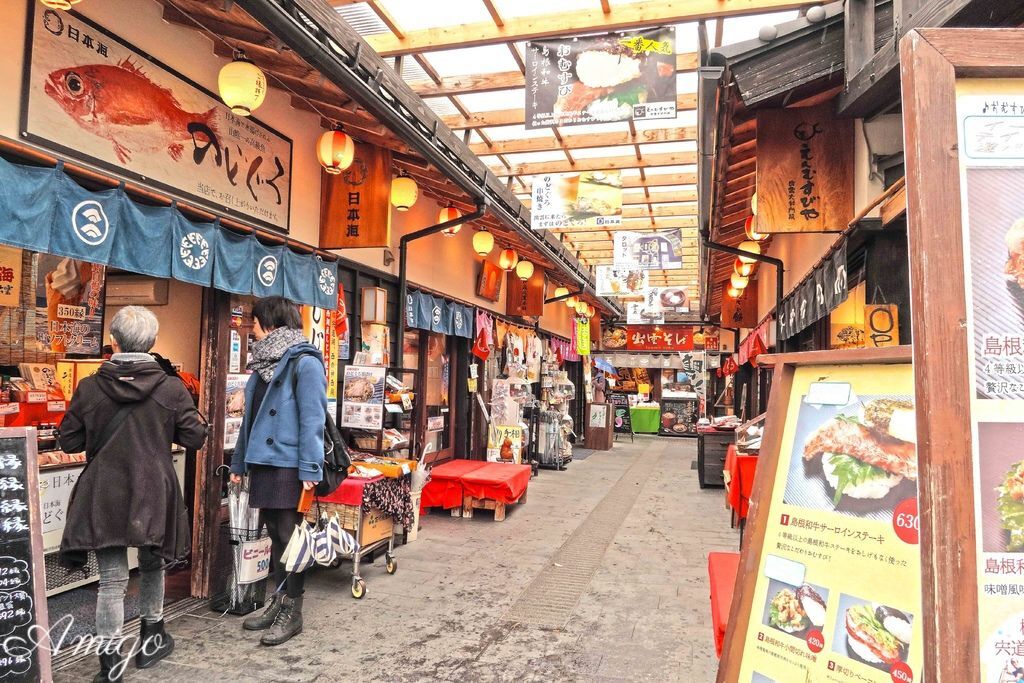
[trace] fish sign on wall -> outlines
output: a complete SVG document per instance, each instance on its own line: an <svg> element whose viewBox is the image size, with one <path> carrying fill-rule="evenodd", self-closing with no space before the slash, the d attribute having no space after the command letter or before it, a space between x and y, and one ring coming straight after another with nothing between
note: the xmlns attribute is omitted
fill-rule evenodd
<svg viewBox="0 0 1024 683"><path fill-rule="evenodd" d="M26 138L57 151L136 178L150 186L184 195L207 207L242 215L267 227L287 232L289 225L292 141L254 118L236 116L213 94L77 12L47 9L30 2L30 34L25 62L21 130Z"/></svg>

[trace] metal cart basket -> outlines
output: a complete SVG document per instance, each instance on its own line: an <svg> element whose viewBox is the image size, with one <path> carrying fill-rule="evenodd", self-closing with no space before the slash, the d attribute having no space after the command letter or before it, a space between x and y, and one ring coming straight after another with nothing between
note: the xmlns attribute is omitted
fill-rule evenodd
<svg viewBox="0 0 1024 683"><path fill-rule="evenodd" d="M388 574L394 574L397 570L397 560L393 557L394 545L394 524L391 518L375 507L364 513L363 505L349 505L338 503L316 501L307 513L306 519L312 523L316 523L320 515L325 514L329 517L337 512L342 528L354 536L357 546L354 552L341 558L352 561L353 569L351 591L352 596L358 600L366 595L366 583L360 573L360 565L366 556L374 557L377 551L386 546L385 557L385 569Z"/></svg>

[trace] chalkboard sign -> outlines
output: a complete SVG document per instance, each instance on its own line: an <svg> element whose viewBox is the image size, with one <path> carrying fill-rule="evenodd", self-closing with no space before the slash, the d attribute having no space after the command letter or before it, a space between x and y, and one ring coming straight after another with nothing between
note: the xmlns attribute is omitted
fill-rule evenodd
<svg viewBox="0 0 1024 683"><path fill-rule="evenodd" d="M679 436L696 435L696 426L699 416L698 399L662 399L661 404L661 424L660 433L664 435Z"/></svg>
<svg viewBox="0 0 1024 683"><path fill-rule="evenodd" d="M51 680L49 649L32 647L33 638L39 641L39 632L48 626L43 555L42 526L40 517L36 433L35 428L0 428L0 682Z"/></svg>
<svg viewBox="0 0 1024 683"><path fill-rule="evenodd" d="M632 429L628 398L626 394L618 392L612 392L610 395L610 401L614 408L613 432L617 433L632 434Z"/></svg>

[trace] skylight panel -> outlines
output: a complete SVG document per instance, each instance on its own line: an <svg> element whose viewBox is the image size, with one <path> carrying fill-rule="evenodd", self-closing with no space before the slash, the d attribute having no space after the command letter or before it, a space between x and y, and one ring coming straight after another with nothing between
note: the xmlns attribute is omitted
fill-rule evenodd
<svg viewBox="0 0 1024 683"><path fill-rule="evenodd" d="M518 65L509 50L503 45L485 45L427 52L423 55L440 76L445 77L468 75L478 75L514 71L518 71Z"/></svg>
<svg viewBox="0 0 1024 683"><path fill-rule="evenodd" d="M473 93L458 96L461 104L473 113L497 110L523 108L524 94L522 89L480 93Z"/></svg>
<svg viewBox="0 0 1024 683"><path fill-rule="evenodd" d="M480 0L448 0L428 2L421 0L378 0L379 4L386 10L403 30L409 31L458 25L492 20L484 5Z"/></svg>
<svg viewBox="0 0 1024 683"><path fill-rule="evenodd" d="M367 3L356 3L336 8L337 13L361 36L367 36L391 32L374 10Z"/></svg>

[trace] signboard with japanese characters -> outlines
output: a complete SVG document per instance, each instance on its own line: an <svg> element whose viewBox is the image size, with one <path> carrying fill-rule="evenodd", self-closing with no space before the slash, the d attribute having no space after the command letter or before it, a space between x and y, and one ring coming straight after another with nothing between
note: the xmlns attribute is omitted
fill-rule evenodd
<svg viewBox="0 0 1024 683"><path fill-rule="evenodd" d="M598 265L595 269L595 276L596 288L598 296L640 296L648 287L648 270L620 268L609 265Z"/></svg>
<svg viewBox="0 0 1024 683"><path fill-rule="evenodd" d="M0 307L18 307L20 302L22 267L22 250L8 247L0 247Z"/></svg>
<svg viewBox="0 0 1024 683"><path fill-rule="evenodd" d="M389 247L391 220L390 190L392 159L392 151L369 144L356 143L353 164L340 174L322 174L320 244L321 248L339 248Z"/></svg>
<svg viewBox="0 0 1024 683"><path fill-rule="evenodd" d="M721 323L723 327L742 328L755 328L758 323L757 292L756 288L748 287L741 291L739 297L731 297L728 293L729 284L727 280L721 286Z"/></svg>
<svg viewBox="0 0 1024 683"><path fill-rule="evenodd" d="M589 356L591 352L590 321L584 318L578 318L576 322L576 342L578 354L582 356Z"/></svg>
<svg viewBox="0 0 1024 683"><path fill-rule="evenodd" d="M665 322L664 314L658 305L649 307L646 300L639 302L629 302L626 304L627 316L627 323L631 325L657 324L661 324Z"/></svg>
<svg viewBox="0 0 1024 683"><path fill-rule="evenodd" d="M30 2L30 35L24 71L21 129L25 138L129 176L155 187L183 195L213 209L239 214L270 228L285 232L289 229L292 141L253 117L236 116L219 97L77 12L49 9Z"/></svg>
<svg viewBox="0 0 1024 683"><path fill-rule="evenodd" d="M616 268L648 270L666 270L682 268L682 236L680 230L661 230L648 232L634 231L617 231L613 233L613 261Z"/></svg>
<svg viewBox="0 0 1024 683"><path fill-rule="evenodd" d="M690 326L666 325L627 325L626 330L626 350L633 351L668 352L677 351L690 351L694 349L693 330Z"/></svg>
<svg viewBox="0 0 1024 683"><path fill-rule="evenodd" d="M526 317L531 316L541 316L544 312L544 304L546 289L546 275L544 270L538 267L528 281L524 281L513 271L506 274L507 283L506 314L512 316Z"/></svg>
<svg viewBox="0 0 1024 683"><path fill-rule="evenodd" d="M99 355L102 347L103 315L105 300L106 267L65 257L39 253L33 256L35 313L25 331L31 326L36 350L58 353L73 353L94 356Z"/></svg>
<svg viewBox="0 0 1024 683"><path fill-rule="evenodd" d="M742 681L860 681L871 683L922 681L924 643L918 534L916 433L913 374L910 362L869 363L853 365L822 364L778 367L772 396L753 490L760 496L746 527L753 542L744 544L741 565L746 573L734 596L740 607L730 622L723 659Z"/></svg>
<svg viewBox="0 0 1024 683"><path fill-rule="evenodd" d="M673 119L677 116L675 27L657 28L579 37L567 37L530 41L526 46L527 65L525 95L526 125L528 129L621 121L655 119Z"/></svg>
<svg viewBox="0 0 1024 683"><path fill-rule="evenodd" d="M599 228L622 225L622 183L619 171L591 171L577 174L541 175L533 177L531 213L531 226L534 230L564 228Z"/></svg>
<svg viewBox="0 0 1024 683"><path fill-rule="evenodd" d="M384 388L386 368L382 367L348 365L344 368L344 376L340 426L344 428L375 430L382 430L384 409Z"/></svg>
<svg viewBox="0 0 1024 683"><path fill-rule="evenodd" d="M832 102L816 106L757 110L757 168L758 230L763 233L826 232L845 230L853 216L854 120L834 118Z"/></svg>

